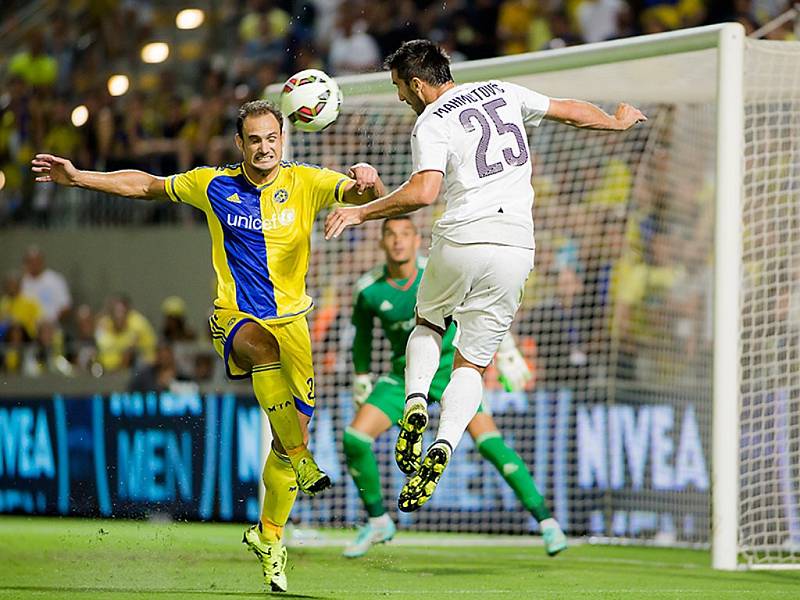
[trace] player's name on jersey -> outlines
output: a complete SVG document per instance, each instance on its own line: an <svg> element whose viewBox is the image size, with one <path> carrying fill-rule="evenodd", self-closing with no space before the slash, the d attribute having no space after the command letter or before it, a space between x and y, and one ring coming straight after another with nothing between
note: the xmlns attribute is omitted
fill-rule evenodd
<svg viewBox="0 0 800 600"><path fill-rule="evenodd" d="M439 108L432 113L441 118L453 110L469 104L476 103L501 93L503 90L498 83L490 83L476 87L468 92L459 94L446 102Z"/></svg>

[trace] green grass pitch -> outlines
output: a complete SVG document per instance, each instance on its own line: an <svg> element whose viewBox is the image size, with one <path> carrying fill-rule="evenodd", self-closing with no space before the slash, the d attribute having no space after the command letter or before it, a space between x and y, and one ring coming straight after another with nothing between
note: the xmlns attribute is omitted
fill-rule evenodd
<svg viewBox="0 0 800 600"><path fill-rule="evenodd" d="M398 543L378 547L364 559L350 560L340 558L341 546L353 532L325 531L326 544L289 548L289 592L275 597L321 599L429 598L433 599L506 598L566 599L611 598L656 600L666 598L800 598L800 572L750 572L720 573L710 570L707 551L580 545L553 559L546 557L541 547L520 537L513 545L505 537L399 533ZM258 561L240 543L243 526L233 525L0 517L0 598L105 599L153 598L158 599L265 598Z"/></svg>

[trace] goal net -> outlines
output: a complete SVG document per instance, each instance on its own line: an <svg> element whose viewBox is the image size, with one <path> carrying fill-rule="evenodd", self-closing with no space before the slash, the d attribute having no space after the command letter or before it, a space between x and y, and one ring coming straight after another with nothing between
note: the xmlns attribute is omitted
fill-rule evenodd
<svg viewBox="0 0 800 600"><path fill-rule="evenodd" d="M517 82L551 96L589 99L612 111L619 100L642 107L649 122L622 134L583 131L548 122L528 131L534 166L536 265L512 331L536 376L526 392L505 393L490 368L485 400L506 440L522 456L557 518L570 534L622 541L705 545L711 541L712 453L715 273L725 256L715 256L715 225L719 203L719 128L718 71L722 70L717 41L728 26L464 64L453 69L457 82L498 78ZM798 345L800 341L800 193L800 44L745 42L745 149L742 183L743 196L741 296L717 299L741 310L741 395L726 404L741 420L741 436L735 426L723 434L739 448L739 501L728 499L734 515L739 511L737 553L749 563L795 562L800 540L800 427L798 423ZM319 221L308 285L318 304L311 323L317 373L319 406L312 427L316 454L336 482L333 491L311 501L300 499L295 513L304 525L355 524L365 518L341 450L341 435L352 418L350 353L352 292L357 278L385 259L379 247L380 223L371 223L326 243ZM396 512L396 497L404 480L391 457L396 430L375 441L387 507L406 529L518 533L536 531L536 524L498 473L466 435L431 502L411 515ZM402 184L411 169L409 135L416 116L395 98L386 74L341 80L346 98L340 119L322 134L290 133L292 159L341 169L361 160L375 164L389 188ZM389 346L379 341L374 348L372 373L376 376L389 370ZM431 224L443 208L438 204L414 216L427 244ZM736 386L737 366L734 360L729 374ZM739 211L736 197L729 210Z"/></svg>
<svg viewBox="0 0 800 600"><path fill-rule="evenodd" d="M741 302L742 306L741 339L741 406L739 544L749 564L756 567L797 567L800 560L800 43L749 42L746 55L745 87L746 91L743 209Z"/></svg>

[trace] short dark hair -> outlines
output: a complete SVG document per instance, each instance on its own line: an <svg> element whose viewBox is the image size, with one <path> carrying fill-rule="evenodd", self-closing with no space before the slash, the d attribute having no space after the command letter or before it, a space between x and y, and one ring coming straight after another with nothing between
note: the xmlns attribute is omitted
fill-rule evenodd
<svg viewBox="0 0 800 600"><path fill-rule="evenodd" d="M389 217L385 219L382 223L381 228L381 236L385 235L387 228L388 223L394 221L408 221L412 226L415 232L417 231L417 227L410 215L399 215L397 216Z"/></svg>
<svg viewBox="0 0 800 600"><path fill-rule="evenodd" d="M388 70L396 70L399 78L407 83L415 77L432 85L439 86L453 81L450 69L450 59L446 52L430 40L420 39L404 42L397 50L386 58L383 66Z"/></svg>
<svg viewBox="0 0 800 600"><path fill-rule="evenodd" d="M236 128L239 136L243 138L243 123L246 117L267 114L271 114L277 119L279 126L279 131L282 132L283 120L283 116L279 108L272 103L266 100L255 100L243 104L239 109L236 122Z"/></svg>

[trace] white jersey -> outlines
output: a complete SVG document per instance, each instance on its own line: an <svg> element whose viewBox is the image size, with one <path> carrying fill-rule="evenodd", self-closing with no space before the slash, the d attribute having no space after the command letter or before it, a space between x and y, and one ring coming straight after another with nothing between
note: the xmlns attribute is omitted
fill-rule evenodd
<svg viewBox="0 0 800 600"><path fill-rule="evenodd" d="M518 85L501 81L489 81L458 85L427 106L415 123L411 140L414 173L429 170L440 170L444 175L445 212L434 226L432 234L460 244L489 243L534 248L532 209L534 194L531 180L532 170L525 124L538 126L550 106L550 98Z"/></svg>
<svg viewBox="0 0 800 600"><path fill-rule="evenodd" d="M60 313L71 306L72 300L67 282L63 275L51 269L45 269L37 278L26 273L23 277L21 283L21 293L36 299L40 304L43 310L43 319L47 322L57 322Z"/></svg>

